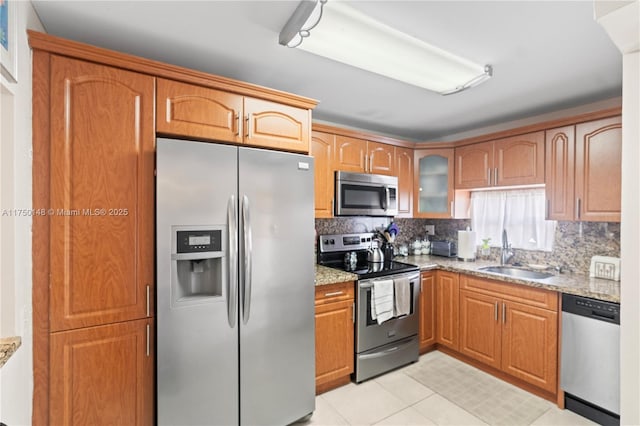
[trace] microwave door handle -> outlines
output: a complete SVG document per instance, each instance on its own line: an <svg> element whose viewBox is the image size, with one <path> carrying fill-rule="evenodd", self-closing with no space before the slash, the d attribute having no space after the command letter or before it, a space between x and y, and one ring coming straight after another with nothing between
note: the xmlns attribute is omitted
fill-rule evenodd
<svg viewBox="0 0 640 426"><path fill-rule="evenodd" d="M384 185L386 186L383 186L385 192L385 196L383 200L382 206L383 210L387 210L390 203L390 192L388 186Z"/></svg>

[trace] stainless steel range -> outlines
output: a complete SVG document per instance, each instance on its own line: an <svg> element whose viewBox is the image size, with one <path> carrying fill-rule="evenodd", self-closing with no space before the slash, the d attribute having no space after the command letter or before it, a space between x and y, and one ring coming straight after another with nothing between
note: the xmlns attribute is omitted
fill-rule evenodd
<svg viewBox="0 0 640 426"><path fill-rule="evenodd" d="M420 289L420 272L417 266L387 259L382 262L367 262L368 251L375 243L374 233L363 233L359 234L345 234L323 235L319 236L318 264L358 274L356 298L355 337L355 369L354 378L357 383L418 360L419 354L418 328L419 324L418 300ZM397 315L379 324L372 314L373 296L373 289L377 281L400 281L409 285L409 306L408 313Z"/></svg>

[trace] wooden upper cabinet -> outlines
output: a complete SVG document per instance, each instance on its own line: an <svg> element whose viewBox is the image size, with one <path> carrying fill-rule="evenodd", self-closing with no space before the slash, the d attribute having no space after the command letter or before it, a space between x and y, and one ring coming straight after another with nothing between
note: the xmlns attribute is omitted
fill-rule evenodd
<svg viewBox="0 0 640 426"><path fill-rule="evenodd" d="M493 162L493 142L481 143L455 148L455 189L468 189L486 187L491 186Z"/></svg>
<svg viewBox="0 0 640 426"><path fill-rule="evenodd" d="M238 143L242 142L242 131L243 97L238 95L199 86L163 79L157 79L157 132L161 134L192 137L196 139L203 139L229 141Z"/></svg>
<svg viewBox="0 0 640 426"><path fill-rule="evenodd" d="M53 210L50 220L50 330L58 331L146 317L154 309L146 303L153 298L154 274L154 211L154 77L52 55L50 63L50 161L51 167L50 190L50 206Z"/></svg>
<svg viewBox="0 0 640 426"><path fill-rule="evenodd" d="M455 189L469 189L489 187L540 184L544 184L544 143L545 143L543 131L490 141L456 148L456 172Z"/></svg>
<svg viewBox="0 0 640 426"><path fill-rule="evenodd" d="M567 126L559 128L547 130L545 137L545 189L547 200L547 220L562 220L569 221L574 220L574 182L575 160L575 126Z"/></svg>
<svg viewBox="0 0 640 426"><path fill-rule="evenodd" d="M545 182L544 169L544 156L545 148L544 131L496 140L494 143L494 169L493 186L507 186L537 184L542 184Z"/></svg>
<svg viewBox="0 0 640 426"><path fill-rule="evenodd" d="M254 146L307 153L309 149L311 129L311 112L307 109L299 108L264 100L244 97L245 130L244 143Z"/></svg>
<svg viewBox="0 0 640 426"><path fill-rule="evenodd" d="M308 153L310 140L311 113L309 109L300 108L260 99L253 98L200 86L164 79L157 79L157 130L159 134L207 140L249 144L253 146Z"/></svg>
<svg viewBox="0 0 640 426"><path fill-rule="evenodd" d="M622 142L621 117L617 116L546 131L546 167L545 176L547 203L547 219L556 220L574 220L619 222L621 207L621 163L622 157L621 148Z"/></svg>
<svg viewBox="0 0 640 426"><path fill-rule="evenodd" d="M367 153L368 162L367 171L372 174L380 174L394 176L396 175L395 168L395 159L394 146L386 144L369 141L367 143Z"/></svg>
<svg viewBox="0 0 640 426"><path fill-rule="evenodd" d="M414 184L414 217L425 218L452 218L454 214L453 210L454 196L454 149L421 149L414 152L415 179Z"/></svg>
<svg viewBox="0 0 640 426"><path fill-rule="evenodd" d="M621 117L617 116L576 125L575 201L577 205L577 220L619 222L621 207L621 180L622 138Z"/></svg>
<svg viewBox="0 0 640 426"><path fill-rule="evenodd" d="M398 178L398 217L413 217L413 198L414 178L413 149L399 147L395 147L395 173Z"/></svg>
<svg viewBox="0 0 640 426"><path fill-rule="evenodd" d="M65 425L153 425L153 406L154 394L153 321L149 319L125 322L56 333L52 334L50 340L50 391L49 416L50 424Z"/></svg>
<svg viewBox="0 0 640 426"><path fill-rule="evenodd" d="M336 135L335 139L334 160L333 170L352 172L358 172L362 173L366 172L367 166L366 160L367 146L367 142L364 140L344 136Z"/></svg>
<svg viewBox="0 0 640 426"><path fill-rule="evenodd" d="M333 166L333 153L335 140L335 136L331 134L313 131L312 136L310 153L314 158L314 177L315 199L315 218L333 218L334 179Z"/></svg>

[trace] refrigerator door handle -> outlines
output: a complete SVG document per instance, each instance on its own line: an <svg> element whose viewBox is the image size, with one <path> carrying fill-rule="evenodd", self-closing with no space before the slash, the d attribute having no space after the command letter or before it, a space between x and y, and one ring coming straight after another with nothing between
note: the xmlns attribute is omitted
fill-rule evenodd
<svg viewBox="0 0 640 426"><path fill-rule="evenodd" d="M242 295L242 313L243 323L247 324L250 314L251 291L252 281L252 232L250 220L250 209L248 196L244 195L242 200L243 244L243 264Z"/></svg>
<svg viewBox="0 0 640 426"><path fill-rule="evenodd" d="M233 194L228 201L228 207L227 211L228 219L228 274L226 294L227 294L227 306L228 322L230 327L234 328L236 324L238 300L237 302L238 290L238 223L236 198Z"/></svg>

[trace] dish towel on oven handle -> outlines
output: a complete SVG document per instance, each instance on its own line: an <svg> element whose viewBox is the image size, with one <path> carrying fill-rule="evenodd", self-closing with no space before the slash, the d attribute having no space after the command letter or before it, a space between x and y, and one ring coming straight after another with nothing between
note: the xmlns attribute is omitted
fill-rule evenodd
<svg viewBox="0 0 640 426"><path fill-rule="evenodd" d="M375 280L373 284L371 296L371 313L372 319L376 320L379 325L395 316L394 315L394 280Z"/></svg>
<svg viewBox="0 0 640 426"><path fill-rule="evenodd" d="M402 277L393 280L394 282L394 295L395 302L394 304L395 308L394 312L395 316L401 316L410 314L411 303L410 280L406 277Z"/></svg>

